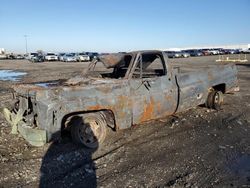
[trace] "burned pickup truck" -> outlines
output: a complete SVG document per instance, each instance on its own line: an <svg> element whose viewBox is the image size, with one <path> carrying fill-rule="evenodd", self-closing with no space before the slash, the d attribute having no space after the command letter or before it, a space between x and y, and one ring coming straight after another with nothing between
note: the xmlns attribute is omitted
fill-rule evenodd
<svg viewBox="0 0 250 188"><path fill-rule="evenodd" d="M235 65L197 65L185 68L185 65L178 66L168 62L166 53L159 51L139 51L123 54L112 54L99 57L99 61L94 61L89 65L88 70L81 76L64 81L63 83L46 85L27 84L17 85L13 87L14 91L13 96L13 105L11 109L5 108L3 111L6 119L12 126L12 133L16 134L20 133L31 145L40 146L50 141L64 130L70 130L73 141L91 148L97 147L99 143L103 142L105 138L107 129L118 130L129 128L133 125L174 114L194 107L198 105L205 104L209 108L219 109L223 101L223 94L233 92L239 90L237 83L237 70ZM101 61L109 71L108 72L96 71Z"/></svg>

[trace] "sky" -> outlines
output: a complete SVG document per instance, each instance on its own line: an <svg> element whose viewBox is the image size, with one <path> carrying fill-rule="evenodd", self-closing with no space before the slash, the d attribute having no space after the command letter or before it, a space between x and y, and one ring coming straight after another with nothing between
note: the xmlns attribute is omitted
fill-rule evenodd
<svg viewBox="0 0 250 188"><path fill-rule="evenodd" d="M25 52L25 39L24 35L27 35L28 52L39 50L54 52L92 51L103 52L112 52L151 49L162 49L172 47L179 47L234 44L243 44L250 43L250 0L140 0L66 0L0 0L0 47L12 52Z"/></svg>

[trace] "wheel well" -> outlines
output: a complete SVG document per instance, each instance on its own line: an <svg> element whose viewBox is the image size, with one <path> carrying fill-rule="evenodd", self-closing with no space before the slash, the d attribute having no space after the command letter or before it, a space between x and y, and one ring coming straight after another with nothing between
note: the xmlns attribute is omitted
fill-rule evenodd
<svg viewBox="0 0 250 188"><path fill-rule="evenodd" d="M110 110L99 110L97 111L82 111L74 112L67 114L62 118L61 125L61 131L66 130L68 127L67 123L70 118L74 116L88 113L100 113L105 119L107 123L108 127L109 127L113 130L116 130L116 125L114 113Z"/></svg>
<svg viewBox="0 0 250 188"><path fill-rule="evenodd" d="M222 83L224 84L219 84L212 87L213 89L217 91L221 91L223 93L227 92L226 91L226 84Z"/></svg>

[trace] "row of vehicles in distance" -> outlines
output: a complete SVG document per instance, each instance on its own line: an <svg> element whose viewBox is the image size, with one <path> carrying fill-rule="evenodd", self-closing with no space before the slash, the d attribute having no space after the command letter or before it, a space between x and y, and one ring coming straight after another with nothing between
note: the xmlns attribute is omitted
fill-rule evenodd
<svg viewBox="0 0 250 188"><path fill-rule="evenodd" d="M0 59L25 59L25 56L22 54L0 54Z"/></svg>
<svg viewBox="0 0 250 188"><path fill-rule="evenodd" d="M35 52L37 53L21 54L5 54L1 53L0 55L0 59L27 59L33 62L55 61L70 62L86 62L91 61L100 55L96 52L92 52L70 53L51 53ZM231 49L215 48L213 49L189 49L177 51L165 51L165 52L169 58L183 58L194 57L203 56L214 55L235 54L249 54L250 52L250 48L242 50L243 49ZM121 53L127 53L125 52L118 52Z"/></svg>
<svg viewBox="0 0 250 188"><path fill-rule="evenodd" d="M33 62L38 62L51 61L55 61L72 62L86 62L90 61L95 58L99 55L97 52L84 52L80 53L58 53L60 54L52 53L48 53L44 54L40 53L31 53L25 58Z"/></svg>
<svg viewBox="0 0 250 188"><path fill-rule="evenodd" d="M214 49L190 49L178 51L165 51L167 54L169 58L186 58L191 56L194 57L202 56L215 55L235 54L246 53L250 53L250 49L245 50L235 49L229 49L218 48Z"/></svg>

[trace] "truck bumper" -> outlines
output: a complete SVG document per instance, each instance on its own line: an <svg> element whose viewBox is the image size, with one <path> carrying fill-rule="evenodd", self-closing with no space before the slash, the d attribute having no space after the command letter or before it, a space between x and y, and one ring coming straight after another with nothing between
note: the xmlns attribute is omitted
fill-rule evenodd
<svg viewBox="0 0 250 188"><path fill-rule="evenodd" d="M32 145L35 146L40 146L44 145L47 141L47 134L45 130L35 129L37 128L32 128L26 124L23 120L23 115L18 112L16 113L10 111L9 109L5 108L3 110L3 114L8 123L10 123L12 127L11 134L18 134L18 133L27 141Z"/></svg>

